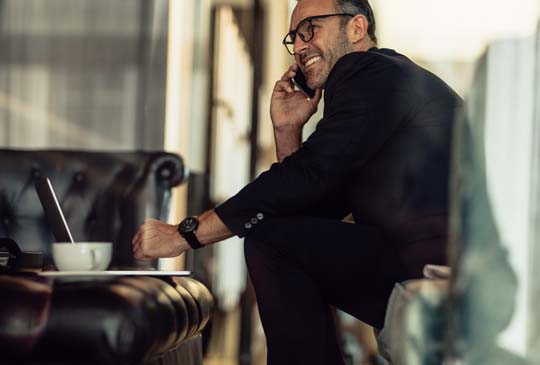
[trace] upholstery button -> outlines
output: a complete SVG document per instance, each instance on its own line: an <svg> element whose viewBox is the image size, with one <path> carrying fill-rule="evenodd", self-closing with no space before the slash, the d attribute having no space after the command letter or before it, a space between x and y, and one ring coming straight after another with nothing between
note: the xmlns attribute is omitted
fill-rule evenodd
<svg viewBox="0 0 540 365"><path fill-rule="evenodd" d="M160 172L160 176L165 179L169 178L172 174L170 169L166 168L162 168Z"/></svg>
<svg viewBox="0 0 540 365"><path fill-rule="evenodd" d="M33 178L37 180L37 179L41 178L42 174L41 173L38 169L34 168L33 168L31 173Z"/></svg>
<svg viewBox="0 0 540 365"><path fill-rule="evenodd" d="M252 224L254 225L258 223L258 220L256 218L252 218L251 221Z"/></svg>
<svg viewBox="0 0 540 365"><path fill-rule="evenodd" d="M250 223L246 223L245 226L246 229L251 229L252 228L252 224Z"/></svg>
<svg viewBox="0 0 540 365"><path fill-rule="evenodd" d="M11 222L12 221L8 218L4 218L3 221L4 225L9 225Z"/></svg>
<svg viewBox="0 0 540 365"><path fill-rule="evenodd" d="M80 173L76 173L74 177L74 180L79 183L83 181L84 180L84 176L83 174L79 172Z"/></svg>
<svg viewBox="0 0 540 365"><path fill-rule="evenodd" d="M256 216L256 217L258 220L262 220L264 219L264 215L262 213L258 213Z"/></svg>

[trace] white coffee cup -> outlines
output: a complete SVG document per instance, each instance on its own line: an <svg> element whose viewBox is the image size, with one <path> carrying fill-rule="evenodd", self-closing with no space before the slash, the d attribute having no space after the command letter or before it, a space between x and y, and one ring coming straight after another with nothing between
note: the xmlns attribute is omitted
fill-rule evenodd
<svg viewBox="0 0 540 365"><path fill-rule="evenodd" d="M102 271L107 269L110 263L112 255L112 242L78 242L74 243L68 242L56 242L52 244L52 252L55 265L61 271Z"/></svg>

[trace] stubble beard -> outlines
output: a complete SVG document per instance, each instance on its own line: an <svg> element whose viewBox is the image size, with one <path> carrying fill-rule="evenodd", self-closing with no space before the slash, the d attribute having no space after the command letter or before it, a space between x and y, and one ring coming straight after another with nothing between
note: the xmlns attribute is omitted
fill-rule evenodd
<svg viewBox="0 0 540 365"><path fill-rule="evenodd" d="M321 52L321 59L318 63L321 68L318 72L316 71L310 72L306 75L307 79L307 84L312 90L324 88L331 71L339 59L345 55L354 51L351 44L348 41L346 34L340 32L337 37L334 43L334 46L329 48L326 52Z"/></svg>

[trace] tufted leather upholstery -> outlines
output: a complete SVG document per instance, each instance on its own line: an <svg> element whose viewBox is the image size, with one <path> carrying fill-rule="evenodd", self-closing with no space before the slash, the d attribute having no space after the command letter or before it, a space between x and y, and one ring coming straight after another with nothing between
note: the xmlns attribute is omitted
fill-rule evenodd
<svg viewBox="0 0 540 365"><path fill-rule="evenodd" d="M0 349L3 359L15 360L19 363L76 364L80 363L105 365L110 364L202 364L202 353L200 332L209 319L213 303L212 295L202 284L190 278L173 279L169 278L164 280L152 277L124 277L94 281L67 281L59 279L44 284L40 278L34 277L0 276L0 292L13 298L27 299L38 298L42 300L19 300L17 309L0 312L0 324L12 324L0 326Z"/></svg>
<svg viewBox="0 0 540 365"><path fill-rule="evenodd" d="M0 313L0 354L3 354L0 360L0 364L5 360L6 354L11 354L17 356L30 352L41 337L46 323L50 307L50 300L52 293L52 288L44 279L36 278L29 280L23 277L14 276L0 275L0 302L2 306Z"/></svg>
<svg viewBox="0 0 540 365"><path fill-rule="evenodd" d="M29 274L0 275L0 300L3 309L0 313L0 363L6 359L21 364L88 364L202 365L202 345L200 333L209 320L213 301L212 295L202 284L190 278L123 277L87 280L81 279L45 279ZM75 240L113 241L113 266L133 266L131 239L136 229L146 217L166 219L171 188L181 183L185 177L184 164L178 155L161 152L102 152L47 150L0 150L0 236L15 239L23 251L44 251L50 263L50 243L54 240L45 222L42 209L33 185L35 179L42 176L50 177Z"/></svg>
<svg viewBox="0 0 540 365"><path fill-rule="evenodd" d="M14 239L24 251L43 251L46 255L46 262L50 262L50 244L54 240L45 222L42 209L32 184L37 177L46 176L50 178L75 240L82 241L113 241L113 256L112 265L126 267L134 264L131 248L131 239L137 227L148 217L166 219L171 188L183 182L185 177L185 171L182 159L178 155L162 152L101 152L62 150L22 150L0 149L0 237L8 237Z"/></svg>

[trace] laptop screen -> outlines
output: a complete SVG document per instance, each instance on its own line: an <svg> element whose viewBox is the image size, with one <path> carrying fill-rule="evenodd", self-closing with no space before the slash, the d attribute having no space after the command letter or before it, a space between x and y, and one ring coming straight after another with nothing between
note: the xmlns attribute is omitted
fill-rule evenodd
<svg viewBox="0 0 540 365"><path fill-rule="evenodd" d="M44 211L45 216L55 238L59 242L74 242L73 238L66 221L50 181L47 177L40 177L35 183L35 188Z"/></svg>

